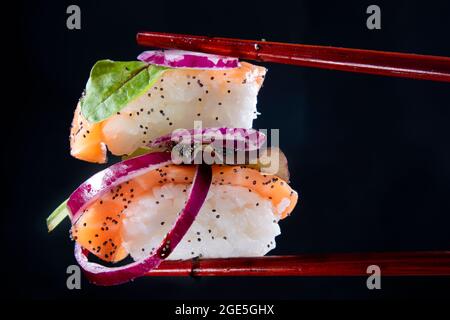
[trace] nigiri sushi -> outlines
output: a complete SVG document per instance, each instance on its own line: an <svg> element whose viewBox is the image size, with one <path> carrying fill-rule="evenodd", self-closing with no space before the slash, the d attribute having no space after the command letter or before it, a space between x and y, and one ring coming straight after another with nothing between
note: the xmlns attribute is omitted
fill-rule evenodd
<svg viewBox="0 0 450 320"><path fill-rule="evenodd" d="M187 259L200 256L206 258L249 256L263 256L275 247L275 237L281 233L277 222L291 213L297 202L297 193L289 187L287 182L276 176L262 174L254 169L237 166L225 166L215 165L212 169L212 183L206 199L196 219L181 242L167 259ZM182 211L189 193L196 167L189 165L169 165L160 169L151 171L121 184L97 199L88 206L79 220L72 226L72 236L79 244L105 261L118 262L129 254L137 261L154 252L166 233L171 229L178 214Z"/></svg>
<svg viewBox="0 0 450 320"><path fill-rule="evenodd" d="M199 69L175 68L166 70L148 90L126 104L121 110L116 112L102 122L91 123L83 116L81 108L82 99L75 110L70 136L71 155L79 159L91 162L106 163L107 150L116 155L123 155L130 154L140 147L150 144L156 138L170 133L177 128L192 129L194 121L201 121L204 127L228 127L251 128L253 121L258 115L256 105L258 92L263 82L266 71L265 68L242 62L238 67L230 69Z"/></svg>
<svg viewBox="0 0 450 320"><path fill-rule="evenodd" d="M144 62L113 62L105 59L94 66L84 94L77 106L70 134L71 154L82 160L101 163L106 161L107 150L125 159L99 172L80 185L72 194L47 220L50 231L67 215L72 223L70 234L75 243L75 257L91 281L103 285L119 284L133 279L156 267L165 259L252 257L263 256L276 247L275 239L281 232L278 222L291 214L298 201L298 193L289 186L289 172L286 158L278 147L264 148L265 135L251 127L258 113L256 108L257 96L266 72L265 68L238 61L233 58L186 52L158 51L144 53L140 57ZM87 261L89 252L105 262L116 263L130 257L135 261L121 267L108 267ZM216 155L222 152L245 155L230 162ZM204 129L195 128L194 121L200 121ZM200 163L196 156L185 157L190 154L200 155Z"/></svg>

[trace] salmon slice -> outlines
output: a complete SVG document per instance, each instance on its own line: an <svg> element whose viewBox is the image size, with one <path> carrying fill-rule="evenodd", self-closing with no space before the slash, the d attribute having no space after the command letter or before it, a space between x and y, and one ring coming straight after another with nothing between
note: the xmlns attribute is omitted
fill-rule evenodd
<svg viewBox="0 0 450 320"><path fill-rule="evenodd" d="M170 183L187 185L191 184L195 173L195 165L167 165L166 166L146 173L123 183L102 196L89 206L81 217L72 228L71 232L74 240L94 254L106 261L117 262L126 257L128 253L122 246L123 219L126 214L126 210L131 203L139 201L140 197L152 192L153 188L162 186ZM240 166L233 166L213 165L213 184L246 187L251 192L255 192L262 197L272 202L274 213L282 219L291 213L297 203L298 195L288 184L287 182L276 176L263 174L254 169Z"/></svg>
<svg viewBox="0 0 450 320"><path fill-rule="evenodd" d="M76 158L90 162L97 163L105 163L107 159L106 156L106 148L103 142L101 123L90 124L82 115L80 103L78 103L75 111L70 134L70 139L71 155Z"/></svg>

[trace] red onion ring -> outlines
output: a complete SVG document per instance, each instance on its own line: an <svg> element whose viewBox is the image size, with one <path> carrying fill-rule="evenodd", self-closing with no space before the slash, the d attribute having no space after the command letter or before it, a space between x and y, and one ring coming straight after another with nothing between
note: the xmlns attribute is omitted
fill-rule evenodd
<svg viewBox="0 0 450 320"><path fill-rule="evenodd" d="M183 237L187 232L194 221L204 202L208 193L212 178L212 171L211 166L203 164L197 166L196 172L186 205L175 222L172 228L160 244L155 253L142 260L120 267L116 267L110 268L88 261L86 252L76 242L75 247L75 258L84 271L89 281L95 284L106 286L121 284L132 280L157 267L176 247Z"/></svg>
<svg viewBox="0 0 450 320"><path fill-rule="evenodd" d="M238 58L222 56L210 54L179 50L157 50L153 51L146 51L141 53L136 59L152 64L174 68L184 68L207 69L227 69L239 67L239 62Z"/></svg>
<svg viewBox="0 0 450 320"><path fill-rule="evenodd" d="M266 140L266 136L261 132L254 129L220 127L218 128L190 129L192 130L180 129L174 130L171 134L165 135L158 138L148 145L150 147L157 148L162 147L170 149L174 144L181 143L192 144L196 143L209 144L226 148L230 146L236 151L254 151L260 149Z"/></svg>
<svg viewBox="0 0 450 320"><path fill-rule="evenodd" d="M94 200L110 189L133 177L158 168L171 163L171 152L154 152L138 157L129 159L115 164L99 172L80 185L71 195L67 203L69 210L72 224L76 223L76 222L82 214L85 207Z"/></svg>

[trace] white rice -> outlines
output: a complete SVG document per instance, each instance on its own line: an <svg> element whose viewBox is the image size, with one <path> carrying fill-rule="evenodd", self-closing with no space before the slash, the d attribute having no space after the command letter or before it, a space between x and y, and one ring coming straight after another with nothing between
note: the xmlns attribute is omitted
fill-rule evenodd
<svg viewBox="0 0 450 320"><path fill-rule="evenodd" d="M169 256L168 260L188 259L200 256L204 258L244 257L263 256L275 247L275 237L280 234L279 217L274 215L275 211L270 201L262 198L256 192L248 192L247 188L231 186L212 185L205 202L195 221L181 242ZM135 260L144 258L158 247L164 236L171 228L178 214L184 206L190 186L177 184L168 184L159 188L155 188L152 193L142 197L125 211L123 239L123 246Z"/></svg>
<svg viewBox="0 0 450 320"><path fill-rule="evenodd" d="M178 128L187 129L194 129L194 121L202 121L202 128L213 127L226 127L251 128L253 121L258 115L256 107L258 91L260 87L256 80L257 74L249 71L245 77L245 83L222 75L211 77L211 72L207 70L199 71L194 71L187 69L175 69L166 72L147 92L131 102L117 114L112 116L104 122L102 130L105 142L112 153L118 155L128 154L158 137L169 133ZM265 73L264 69L257 72Z"/></svg>

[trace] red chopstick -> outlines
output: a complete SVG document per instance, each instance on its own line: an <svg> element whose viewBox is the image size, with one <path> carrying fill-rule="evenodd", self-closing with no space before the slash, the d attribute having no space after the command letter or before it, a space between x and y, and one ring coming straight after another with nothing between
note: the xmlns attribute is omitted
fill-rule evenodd
<svg viewBox="0 0 450 320"><path fill-rule="evenodd" d="M319 68L380 75L386 76L428 80L450 82L450 58L446 57L368 50L284 43L200 36L151 32L139 32L136 37L139 45L152 47L167 48L195 51L228 56L232 56L244 59Z"/></svg>
<svg viewBox="0 0 450 320"><path fill-rule="evenodd" d="M184 261L165 261L156 269L149 272L147 276L368 276L367 268L371 265L376 265L380 267L382 276L450 276L450 251L431 251L427 252L396 252L374 253L344 253L322 254L307 254L291 256L270 256L251 258L203 259L195 259Z"/></svg>

